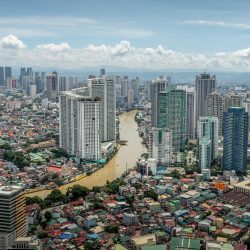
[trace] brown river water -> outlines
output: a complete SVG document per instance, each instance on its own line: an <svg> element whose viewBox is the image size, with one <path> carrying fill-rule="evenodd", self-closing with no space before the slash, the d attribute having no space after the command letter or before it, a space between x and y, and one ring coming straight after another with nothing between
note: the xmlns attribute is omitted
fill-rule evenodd
<svg viewBox="0 0 250 250"><path fill-rule="evenodd" d="M94 186L102 186L106 184L106 181L111 181L121 176L126 170L126 168L132 168L135 166L137 158L143 153L147 151L145 147L141 143L141 139L139 136L137 129L137 125L134 119L136 111L132 111L121 114L119 117L120 121L120 138L127 141L127 145L121 146L119 150L115 156L102 168L91 175L85 177L81 179L68 184L66 184L58 188L64 193L66 192L68 187L72 186L75 184L77 184L91 188ZM52 190L41 190L39 191L27 194L25 195L32 197L36 195L44 199Z"/></svg>

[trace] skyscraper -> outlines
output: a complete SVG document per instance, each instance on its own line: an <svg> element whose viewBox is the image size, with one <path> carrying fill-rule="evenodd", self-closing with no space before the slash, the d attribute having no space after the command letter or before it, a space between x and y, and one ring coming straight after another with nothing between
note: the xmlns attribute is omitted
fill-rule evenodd
<svg viewBox="0 0 250 250"><path fill-rule="evenodd" d="M69 90L68 86L69 86L67 77L65 76L60 76L59 79L59 88L58 86L59 91L64 91Z"/></svg>
<svg viewBox="0 0 250 250"><path fill-rule="evenodd" d="M101 68L100 71L100 77L106 76L105 75L105 68Z"/></svg>
<svg viewBox="0 0 250 250"><path fill-rule="evenodd" d="M218 136L219 122L217 117L200 117L199 121L198 122L198 143L199 165L201 169L201 170L210 168L212 161L216 159L218 155Z"/></svg>
<svg viewBox="0 0 250 250"><path fill-rule="evenodd" d="M4 69L4 67L0 67L0 84L2 87L5 83Z"/></svg>
<svg viewBox="0 0 250 250"><path fill-rule="evenodd" d="M12 68L10 67L5 67L5 81L6 81L8 77L12 77Z"/></svg>
<svg viewBox="0 0 250 250"><path fill-rule="evenodd" d="M150 132L149 141L149 157L157 160L157 163L163 166L167 166L171 165L172 161L172 156L173 152L172 145L172 131L162 128L152 128L152 131Z"/></svg>
<svg viewBox="0 0 250 250"><path fill-rule="evenodd" d="M191 140L195 138L195 101L195 93L193 89L192 88L188 88L190 89L187 89L186 94L187 95L186 98L186 138L187 140Z"/></svg>
<svg viewBox="0 0 250 250"><path fill-rule="evenodd" d="M186 131L186 91L177 89L169 87L166 92L159 92L157 97L158 101L157 107L158 107L157 121L156 128L167 128L172 130L172 137L173 149L177 152L184 151L185 147Z"/></svg>
<svg viewBox="0 0 250 250"><path fill-rule="evenodd" d="M223 144L223 169L228 171L233 170L239 175L243 175L246 173L247 161L248 136L248 114L244 108L238 107L230 107L228 111L224 113L223 120L223 135L224 139Z"/></svg>
<svg viewBox="0 0 250 250"><path fill-rule="evenodd" d="M85 91L81 92L81 89L73 90L72 91L62 92L59 97L60 109L59 107L60 129L60 147L64 148L69 154L78 155L81 159L92 160L96 160L100 159L101 139L101 102L100 98L96 97L87 97L82 95L85 95Z"/></svg>
<svg viewBox="0 0 250 250"><path fill-rule="evenodd" d="M47 76L46 79L46 94L48 98L55 99L57 95L58 83L57 73L55 72L53 72L53 73Z"/></svg>
<svg viewBox="0 0 250 250"><path fill-rule="evenodd" d="M196 76L195 86L196 96L196 105L195 109L196 113L196 123L195 125L197 129L197 123L199 119L199 117L208 115L207 114L207 105L206 107L207 102L207 98L210 93L215 92L217 88L216 79L215 75L211 76L211 75L206 73L202 73L202 74Z"/></svg>
<svg viewBox="0 0 250 250"><path fill-rule="evenodd" d="M19 186L1 186L0 189L0 245L0 249L6 250L14 243L16 238L27 236L26 206L25 201L25 197L23 191L25 190Z"/></svg>
<svg viewBox="0 0 250 250"><path fill-rule="evenodd" d="M223 117L223 114L225 110L225 101L224 97L220 94L216 92L212 92L214 93L210 93L207 98L207 115L209 116L218 117L219 123L219 136L222 136Z"/></svg>
<svg viewBox="0 0 250 250"><path fill-rule="evenodd" d="M128 78L127 77L123 77L121 80L121 96L128 97Z"/></svg>
<svg viewBox="0 0 250 250"><path fill-rule="evenodd" d="M130 85L130 89L134 90L133 91L133 101L138 101L139 99L139 92L140 82L139 77L135 77L137 78L131 80Z"/></svg>
<svg viewBox="0 0 250 250"><path fill-rule="evenodd" d="M101 103L102 113L101 111L102 117L101 121L102 131L102 142L105 141L112 141L116 140L116 92L114 78L111 76L105 76L101 78L99 78L89 79L90 83L91 95L93 97L98 97L101 99L102 105Z"/></svg>
<svg viewBox="0 0 250 250"><path fill-rule="evenodd" d="M161 92L166 91L167 88L170 84L170 78L165 78L161 77L157 79L152 81L151 84L151 92L150 90L151 96L151 126L153 127L157 127L158 115L158 93Z"/></svg>
<svg viewBox="0 0 250 250"><path fill-rule="evenodd" d="M225 111L227 112L230 107L240 107L244 106L242 104L243 98L242 96L235 93L229 93L225 95Z"/></svg>

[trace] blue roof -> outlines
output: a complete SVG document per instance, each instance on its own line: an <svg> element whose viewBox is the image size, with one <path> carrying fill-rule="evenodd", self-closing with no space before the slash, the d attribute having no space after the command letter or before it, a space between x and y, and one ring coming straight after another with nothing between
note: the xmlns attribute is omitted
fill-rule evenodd
<svg viewBox="0 0 250 250"><path fill-rule="evenodd" d="M90 239L94 239L94 240L99 238L99 235L97 234L87 234L87 238Z"/></svg>
<svg viewBox="0 0 250 250"><path fill-rule="evenodd" d="M69 233L64 233L60 235L60 238L63 239L69 239L73 238L73 234Z"/></svg>

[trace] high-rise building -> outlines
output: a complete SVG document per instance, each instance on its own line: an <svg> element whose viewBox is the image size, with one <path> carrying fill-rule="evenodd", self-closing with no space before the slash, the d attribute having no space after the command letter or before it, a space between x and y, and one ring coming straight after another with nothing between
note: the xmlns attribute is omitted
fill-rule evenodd
<svg viewBox="0 0 250 250"><path fill-rule="evenodd" d="M207 115L210 116L217 117L219 121L219 135L221 138L222 134L223 118L223 114L225 110L225 101L224 97L220 94L216 92L212 92L214 93L209 94L207 98Z"/></svg>
<svg viewBox="0 0 250 250"><path fill-rule="evenodd" d="M68 87L68 80L66 76L60 76L59 79L59 91L65 91L70 90Z"/></svg>
<svg viewBox="0 0 250 250"><path fill-rule="evenodd" d="M5 67L5 81L6 81L8 77L12 77L12 68L10 67Z"/></svg>
<svg viewBox="0 0 250 250"><path fill-rule="evenodd" d="M121 80L121 96L127 97L128 95L128 78L127 77L123 77Z"/></svg>
<svg viewBox="0 0 250 250"><path fill-rule="evenodd" d="M186 98L186 138L187 140L191 140L195 138L195 101L195 92L192 88L188 88L190 89L187 89L186 94L187 95Z"/></svg>
<svg viewBox="0 0 250 250"><path fill-rule="evenodd" d="M227 94L226 94L224 98L225 98L225 111L227 112L230 107L240 107L244 106L242 104L243 98L242 96L235 93L229 93Z"/></svg>
<svg viewBox="0 0 250 250"><path fill-rule="evenodd" d="M167 129L161 128L152 128L152 131L150 132L149 139L149 157L152 158L156 159L158 164L164 166L170 166L172 162L172 156L173 152L172 145L172 131Z"/></svg>
<svg viewBox="0 0 250 250"><path fill-rule="evenodd" d="M0 67L0 84L2 87L5 83L4 67Z"/></svg>
<svg viewBox="0 0 250 250"><path fill-rule="evenodd" d="M46 94L48 98L55 99L57 95L58 83L57 73L56 72L52 72L54 73L48 75L46 78Z"/></svg>
<svg viewBox="0 0 250 250"><path fill-rule="evenodd" d="M228 111L224 113L223 122L223 135L224 139L223 144L223 169L227 171L233 170L239 175L246 174L247 160L248 136L248 114L244 108L238 107L230 107Z"/></svg>
<svg viewBox="0 0 250 250"><path fill-rule="evenodd" d="M139 99L139 94L140 82L139 77L135 77L137 78L131 80L130 85L130 89L134 90L133 91L133 101L138 101Z"/></svg>
<svg viewBox="0 0 250 250"><path fill-rule="evenodd" d="M196 117L196 123L195 125L197 129L197 123L199 119L199 117L208 115L207 114L207 105L206 107L207 102L207 98L210 93L216 92L217 86L216 80L216 76L215 75L211 76L211 75L206 73L202 73L202 74L196 76L195 86L196 96L196 103L195 107Z"/></svg>
<svg viewBox="0 0 250 250"><path fill-rule="evenodd" d="M134 95L133 94L133 90L131 89L128 90L127 102L128 106L131 106L133 103L133 99Z"/></svg>
<svg viewBox="0 0 250 250"><path fill-rule="evenodd" d="M180 152L184 151L185 147L186 133L186 91L174 88L168 87L166 92L159 92L157 97L158 103L157 126L155 127L162 128L167 128L172 130L172 140L173 148L175 152Z"/></svg>
<svg viewBox="0 0 250 250"><path fill-rule="evenodd" d="M99 78L89 79L91 92L91 96L94 97L98 97L100 98L102 103L101 106L102 110L101 111L102 117L101 121L102 131L101 136L102 134L102 142L107 141L112 141L116 140L116 92L114 78L111 76L105 76L101 78Z"/></svg>
<svg viewBox="0 0 250 250"><path fill-rule="evenodd" d="M170 84L170 78L165 78L161 77L157 79L152 81L151 84L151 105L151 126L153 127L157 127L157 123L158 119L157 114L158 116L158 93L161 92L166 91L167 88Z"/></svg>
<svg viewBox="0 0 250 250"><path fill-rule="evenodd" d="M0 249L6 250L14 243L16 238L20 237L24 237L27 235L27 231L26 210L25 197L23 191L25 190L19 186L1 186L0 189Z"/></svg>
<svg viewBox="0 0 250 250"><path fill-rule="evenodd" d="M14 77L9 77L6 79L6 83L7 89L11 90L12 89L16 89L17 87L17 79Z"/></svg>
<svg viewBox="0 0 250 250"><path fill-rule="evenodd" d="M218 136L219 122L217 117L200 117L199 121L198 122L198 145L199 165L201 169L201 170L210 168L212 162L217 158L218 154Z"/></svg>
<svg viewBox="0 0 250 250"><path fill-rule="evenodd" d="M101 126L102 115L101 112L101 99L98 97L88 97L84 96L86 91L81 92L81 88L76 90L62 92L59 97L59 102L60 106L59 110L60 126L60 147L64 148L70 154L74 155L78 155L81 159L92 160L96 160L100 159L101 155L100 154L102 133Z"/></svg>
<svg viewBox="0 0 250 250"><path fill-rule="evenodd" d="M100 77L106 76L105 75L105 68L101 68L100 71Z"/></svg>

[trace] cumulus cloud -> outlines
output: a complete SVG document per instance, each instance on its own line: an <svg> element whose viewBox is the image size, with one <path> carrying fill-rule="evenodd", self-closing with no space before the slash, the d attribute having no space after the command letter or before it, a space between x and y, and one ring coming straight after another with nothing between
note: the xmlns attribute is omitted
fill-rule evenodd
<svg viewBox="0 0 250 250"><path fill-rule="evenodd" d="M73 69L87 67L99 67L104 65L112 67L121 67L135 69L162 70L181 69L204 69L217 70L250 71L250 48L229 52L221 52L211 55L178 52L161 45L154 47L138 47L134 46L128 41L122 41L112 46L104 44L100 45L91 44L83 48L73 48L66 42L58 44L51 43L38 45L34 48L24 49L26 45L16 37L10 36L0 39L0 64L8 64L14 66L19 66L27 64L36 67L53 67L69 69ZM15 48L15 50L8 48Z"/></svg>
<svg viewBox="0 0 250 250"><path fill-rule="evenodd" d="M55 44L51 43L52 44L43 44L37 45L36 49L37 48L38 49L51 51L56 52L60 52L65 51L70 49L70 47L68 43Z"/></svg>
<svg viewBox="0 0 250 250"><path fill-rule="evenodd" d="M15 36L10 34L10 35L7 36L0 39L0 46L5 49L23 49L27 47L24 43Z"/></svg>

